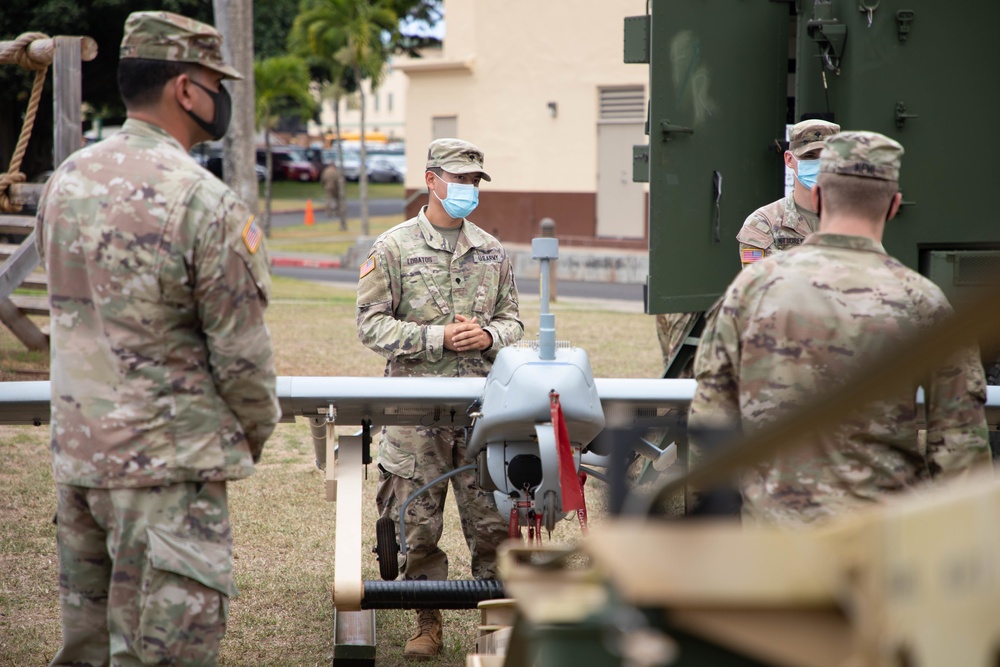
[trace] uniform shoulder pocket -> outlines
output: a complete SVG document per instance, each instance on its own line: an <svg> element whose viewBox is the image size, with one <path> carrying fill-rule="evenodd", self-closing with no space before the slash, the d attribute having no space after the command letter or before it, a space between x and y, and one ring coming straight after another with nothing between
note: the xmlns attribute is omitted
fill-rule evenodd
<svg viewBox="0 0 1000 667"><path fill-rule="evenodd" d="M239 226L235 235L231 235L230 243L233 251L242 259L265 304L270 301L271 293L271 283L268 253L264 241L263 232L253 215L249 215Z"/></svg>
<svg viewBox="0 0 1000 667"><path fill-rule="evenodd" d="M391 277L385 253L375 247L361 266L359 272L358 295L357 306L362 307L392 302Z"/></svg>
<svg viewBox="0 0 1000 667"><path fill-rule="evenodd" d="M741 243L761 249L767 249L772 245L773 241L769 225L761 219L751 218L744 225L737 234L737 240Z"/></svg>

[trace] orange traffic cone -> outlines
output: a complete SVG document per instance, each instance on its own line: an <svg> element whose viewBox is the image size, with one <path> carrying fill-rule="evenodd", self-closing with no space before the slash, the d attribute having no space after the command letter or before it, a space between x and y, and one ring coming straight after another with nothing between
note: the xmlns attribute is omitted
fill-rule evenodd
<svg viewBox="0 0 1000 667"><path fill-rule="evenodd" d="M312 203L311 199L307 199L304 220L304 224L308 226L314 225L314 212Z"/></svg>

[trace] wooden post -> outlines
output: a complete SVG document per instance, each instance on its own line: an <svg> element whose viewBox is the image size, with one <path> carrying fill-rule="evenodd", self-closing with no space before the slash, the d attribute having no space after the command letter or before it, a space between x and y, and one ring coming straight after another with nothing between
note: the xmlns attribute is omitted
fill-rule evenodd
<svg viewBox="0 0 1000 667"><path fill-rule="evenodd" d="M35 61L53 65L53 162L56 167L82 145L82 86L81 81L82 61L95 59L97 52L96 42L88 37L59 36L55 38L33 40L27 47L27 52ZM31 232L18 249L0 268L0 319L30 350L45 350L48 346L48 337L24 313L44 313L49 308L27 304L22 297L17 304L11 294L32 272L41 263L35 243L35 233ZM31 184L19 184L10 188L9 193L15 202L37 206L41 185ZM0 42L0 49L6 52L11 42ZM0 64L11 64L11 60L4 58Z"/></svg>
<svg viewBox="0 0 1000 667"><path fill-rule="evenodd" d="M82 147L82 90L81 75L82 65L80 37L59 36L54 38L55 50L53 91L54 121L53 165L57 168L70 154Z"/></svg>

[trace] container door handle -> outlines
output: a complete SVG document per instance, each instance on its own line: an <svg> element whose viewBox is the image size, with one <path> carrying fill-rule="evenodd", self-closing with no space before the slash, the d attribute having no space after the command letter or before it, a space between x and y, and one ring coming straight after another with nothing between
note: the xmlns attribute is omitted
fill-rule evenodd
<svg viewBox="0 0 1000 667"><path fill-rule="evenodd" d="M662 137L663 141L670 141L672 138L671 134L693 134L694 132L693 128L683 126L674 124L667 120L663 120L661 123Z"/></svg>

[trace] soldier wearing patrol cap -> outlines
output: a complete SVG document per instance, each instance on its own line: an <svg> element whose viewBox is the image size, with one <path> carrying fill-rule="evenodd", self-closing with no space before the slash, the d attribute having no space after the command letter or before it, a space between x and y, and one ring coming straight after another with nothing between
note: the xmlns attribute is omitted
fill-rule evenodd
<svg viewBox="0 0 1000 667"><path fill-rule="evenodd" d="M357 332L363 344L387 358L386 376L486 377L499 349L517 342L524 332L518 311L518 295L510 260L500 243L466 218L477 206L480 180L491 180L484 168L484 153L470 142L449 138L434 140L429 146L424 180L431 196L417 216L378 236L360 271L357 305ZM380 514L399 522L399 507L409 495L434 478L466 463L465 429L422 427L384 427L379 452L379 484L376 501ZM507 521L499 515L491 492L479 490L471 471L451 478L471 557L472 575L479 580L496 578L496 548L508 535ZM447 485L437 485L408 507L406 519L407 555L401 574L405 580L447 580L448 556L437 546L442 532ZM418 610L418 627L403 650L407 658L427 658L439 653L442 643L441 613L437 610Z"/></svg>
<svg viewBox="0 0 1000 667"><path fill-rule="evenodd" d="M824 139L840 131L839 125L822 120L812 119L799 122L790 129L788 150L784 151L784 164L794 172L793 191L789 195L756 210L747 218L737 236L741 262L744 267L764 257L801 243L805 237L817 229L818 217L810 199L809 193L815 184L819 169L819 156Z"/></svg>
<svg viewBox="0 0 1000 667"><path fill-rule="evenodd" d="M802 243L805 237L817 229L819 218L810 201L810 192L815 183L819 168L819 155L824 139L840 130L839 125L822 120L812 119L795 124L789 132L789 147L784 153L784 164L794 172L793 191L789 195L756 210L746 219L737 235L741 264L745 267L767 256ZM656 327L665 365L671 363L681 346L691 333L702 313L682 313L662 314L656 315ZM682 370L681 376L689 376L689 367Z"/></svg>
<svg viewBox="0 0 1000 667"><path fill-rule="evenodd" d="M755 430L795 412L809 400L952 312L939 287L886 254L881 244L885 224L897 214L901 199L898 182L903 146L874 132L841 132L826 139L820 157L819 177L810 197L820 217L819 229L799 246L744 269L728 288L717 316L710 320L694 365L698 385L688 420L691 427ZM848 510L872 505L929 480L955 477L990 464L984 408L987 392L978 350L964 347L920 383L928 402L921 413L916 404L917 384L907 384L869 404L827 432L812 434L807 441L746 473L740 479L744 519L775 524L798 524L821 521ZM918 444L917 422L927 419L926 446Z"/></svg>
<svg viewBox="0 0 1000 667"><path fill-rule="evenodd" d="M37 224L39 249L47 264L51 310L51 445L58 496L57 513L63 645L51 665L215 665L231 598L236 594L226 482L249 476L280 416L271 343L263 317L270 290L268 264L260 228L237 195L188 156L192 144L224 135L229 121L230 101L221 80L241 77L221 59L221 36L213 27L167 12L136 12L127 17L117 80L129 116L120 133L71 155L53 174L40 201Z"/></svg>

